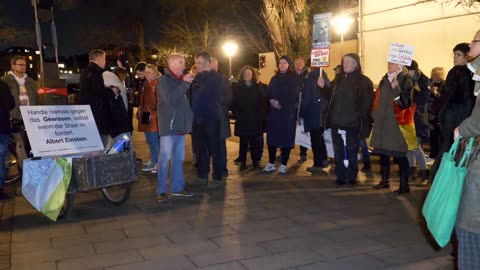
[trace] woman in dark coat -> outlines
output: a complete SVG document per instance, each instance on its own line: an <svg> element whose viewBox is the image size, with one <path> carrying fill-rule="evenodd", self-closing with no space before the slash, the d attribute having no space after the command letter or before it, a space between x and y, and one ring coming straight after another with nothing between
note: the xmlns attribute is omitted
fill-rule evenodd
<svg viewBox="0 0 480 270"><path fill-rule="evenodd" d="M233 88L233 93L232 110L235 116L235 128L234 135L240 137L240 145L239 154L240 170L246 170L246 163L247 151L249 147L254 168L259 168L259 162L261 158L263 149L263 128L266 111L265 105L266 101L263 87L258 82L253 67L249 66L244 66L240 72L239 81Z"/></svg>
<svg viewBox="0 0 480 270"><path fill-rule="evenodd" d="M362 123L371 122L369 114L372 107L374 96L372 80L362 74L359 56L353 52L342 57L342 71L332 83L332 92L326 117L327 121L327 127L332 128L332 142L334 148L336 181L337 185L341 185L348 184L355 185L358 172L358 164L357 157L359 149L360 135L362 129ZM325 88L324 83L319 82L320 86ZM347 151L347 156L344 155ZM345 163L348 159L348 164Z"/></svg>
<svg viewBox="0 0 480 270"><path fill-rule="evenodd" d="M409 108L412 104L411 95L413 90L412 83L407 73L403 71L403 66L388 62L388 73L380 81L376 96L372 117L374 118L374 125L370 142L370 146L374 147L373 153L380 155L381 177L381 182L372 188L379 189L389 188L390 168L390 157L394 157L400 168L400 187L397 193L404 193L410 191L408 183L409 171L409 163L407 158L407 154L409 147L407 141L401 131L395 113L394 104L401 109ZM413 118L412 116L411 123L412 130L414 131ZM415 139L415 133L411 136Z"/></svg>
<svg viewBox="0 0 480 270"><path fill-rule="evenodd" d="M303 122L304 132L310 132L311 145L314 159L314 165L306 169L312 173L317 172L322 172L324 167L328 167L327 152L323 136L324 128L324 117L323 117L328 105L328 98L324 92L320 91L320 87L318 85L318 80L320 76L320 69L316 68L309 73L306 77L301 95L300 116L300 122ZM329 83L329 79L325 72L322 72L323 79Z"/></svg>
<svg viewBox="0 0 480 270"><path fill-rule="evenodd" d="M284 174L287 172L286 167L291 150L294 146L295 142L296 118L297 110L296 110L298 95L296 87L296 75L291 71L292 61L288 56L282 56L279 61L279 70L276 75L272 78L268 87L266 95L270 105L270 110L267 122L267 142L269 153L269 162L264 169L265 172L272 172L276 170L275 159L277 148L281 148L281 166L278 172Z"/></svg>

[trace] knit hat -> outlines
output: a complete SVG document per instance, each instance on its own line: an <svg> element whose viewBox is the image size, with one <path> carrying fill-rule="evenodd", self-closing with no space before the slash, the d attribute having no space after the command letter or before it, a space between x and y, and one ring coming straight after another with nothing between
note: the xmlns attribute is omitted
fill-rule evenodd
<svg viewBox="0 0 480 270"><path fill-rule="evenodd" d="M122 54L118 59L119 62L121 63L122 67L126 68L129 67L128 54Z"/></svg>
<svg viewBox="0 0 480 270"><path fill-rule="evenodd" d="M407 70L412 70L417 71L419 68L418 63L414 60L412 60L412 62L410 66L407 66Z"/></svg>
<svg viewBox="0 0 480 270"><path fill-rule="evenodd" d="M470 48L468 43L461 43L457 44L453 49L453 52L457 51L461 51L462 53L467 54Z"/></svg>
<svg viewBox="0 0 480 270"><path fill-rule="evenodd" d="M293 62L289 56L285 55L284 55L280 57L279 61L283 59L284 60L289 64L289 68L290 70L293 66Z"/></svg>

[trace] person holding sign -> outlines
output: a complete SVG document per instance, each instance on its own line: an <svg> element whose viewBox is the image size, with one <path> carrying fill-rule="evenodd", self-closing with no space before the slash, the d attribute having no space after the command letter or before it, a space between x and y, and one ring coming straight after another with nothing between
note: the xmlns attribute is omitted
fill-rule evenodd
<svg viewBox="0 0 480 270"><path fill-rule="evenodd" d="M10 112L15 106L15 101L6 83L0 80L0 190L2 190L7 177L7 174L5 164L5 159L8 153L8 149L10 128Z"/></svg>
<svg viewBox="0 0 480 270"><path fill-rule="evenodd" d="M375 98L372 113L375 123L373 128L370 142L370 146L374 147L373 153L380 155L381 177L381 182L373 186L373 189L386 189L390 187L389 181L390 175L390 156L396 159L400 169L400 188L396 191L400 194L410 191L408 182L409 176L409 163L407 157L407 152L411 149L415 149L417 146L413 116L412 109L411 111L413 86L409 76L404 70L404 66L396 63L388 62L388 72L382 79L379 84L378 89L375 93Z"/></svg>
<svg viewBox="0 0 480 270"><path fill-rule="evenodd" d="M374 97L372 81L362 73L359 55L352 53L345 55L342 59L342 69L339 74L332 83L330 87L326 86L326 82L323 77L319 77L318 83L321 88L331 89L330 100L328 107L326 118L327 127L332 128L332 139L335 155L335 161L336 185L342 185L347 184L352 185L356 184L358 169L357 157L359 149L359 143L361 139L366 137L371 125L370 114Z"/></svg>

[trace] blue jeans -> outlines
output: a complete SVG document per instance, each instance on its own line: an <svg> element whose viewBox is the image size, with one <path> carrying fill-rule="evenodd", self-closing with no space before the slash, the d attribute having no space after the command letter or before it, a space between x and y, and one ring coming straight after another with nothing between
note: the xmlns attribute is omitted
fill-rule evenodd
<svg viewBox="0 0 480 270"><path fill-rule="evenodd" d="M159 145L159 137L158 132L145 132L145 136L150 149L151 158L151 162L154 164L157 163L158 159Z"/></svg>
<svg viewBox="0 0 480 270"><path fill-rule="evenodd" d="M4 185L5 181L7 177L7 173L5 164L5 160L8 153L8 149L9 139L8 134L0 134L0 187L1 189Z"/></svg>
<svg viewBox="0 0 480 270"><path fill-rule="evenodd" d="M160 153L158 158L157 189L158 194L167 193L167 181L169 160L171 159L171 186L172 192L178 192L183 190L185 183L183 169L183 165L185 158L185 135L176 135L172 136L160 136Z"/></svg>

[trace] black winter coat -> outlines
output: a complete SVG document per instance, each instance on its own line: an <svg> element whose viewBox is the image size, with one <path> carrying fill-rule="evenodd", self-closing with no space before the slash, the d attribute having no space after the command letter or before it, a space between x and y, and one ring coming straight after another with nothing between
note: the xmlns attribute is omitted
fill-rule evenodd
<svg viewBox="0 0 480 270"><path fill-rule="evenodd" d="M359 128L359 139L364 139L368 137L372 128L372 118L370 114L375 96L373 90L373 83L369 78L362 74L360 70L356 70L349 74L341 72L332 83L332 92L326 117L327 123L327 127L342 128Z"/></svg>
<svg viewBox="0 0 480 270"><path fill-rule="evenodd" d="M100 134L111 134L111 119L109 119L110 108L109 104L109 100L115 96L112 90L104 86L104 81L102 75L104 70L96 64L91 62L88 66L82 73L80 79L80 100L81 104L90 105L98 130Z"/></svg>
<svg viewBox="0 0 480 270"><path fill-rule="evenodd" d="M270 106L269 116L267 122L267 145L271 146L286 147L294 147L295 141L296 119L297 110L296 110L298 95L296 80L296 75L292 73L277 73L271 80L267 89L267 100L274 99L278 100L281 106L281 109L277 109Z"/></svg>
<svg viewBox="0 0 480 270"><path fill-rule="evenodd" d="M113 138L123 133L132 132L133 128L132 121L126 108L125 108L122 96L118 95L117 97L111 97L107 98L107 102L109 111L110 119L110 134Z"/></svg>
<svg viewBox="0 0 480 270"><path fill-rule="evenodd" d="M413 101L416 105L416 108L414 117L416 136L425 139L429 139L429 133L428 110L428 98L430 93L429 86L429 81L428 77L421 72L417 72L412 79L414 89L413 94Z"/></svg>
<svg viewBox="0 0 480 270"><path fill-rule="evenodd" d="M8 134L10 131L10 112L15 106L15 101L8 86L4 81L0 80L0 134Z"/></svg>
<svg viewBox="0 0 480 270"><path fill-rule="evenodd" d="M472 80L472 72L465 66L454 66L448 73L445 83L445 90L441 98L441 108L438 115L442 128L452 129L452 130L459 126L462 121L471 115L471 113L475 104L476 97L474 95L474 89L475 81Z"/></svg>
<svg viewBox="0 0 480 270"><path fill-rule="evenodd" d="M261 135L263 132L263 127L266 114L266 99L263 88L259 83L254 83L250 86L248 86L243 82L241 81L233 86L233 99L231 108L235 117L235 127L234 136L250 136Z"/></svg>
<svg viewBox="0 0 480 270"><path fill-rule="evenodd" d="M324 120L323 116L328 106L328 97L325 92L326 91L321 91L320 87L317 85L317 81L320 75L320 69L318 68L311 71L306 78L304 82L304 86L301 97L301 103L300 118L303 118L304 122L304 131L309 133L311 129L315 129L322 128ZM328 82L329 80L327 75L324 71L322 73L323 78Z"/></svg>

